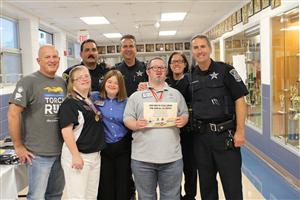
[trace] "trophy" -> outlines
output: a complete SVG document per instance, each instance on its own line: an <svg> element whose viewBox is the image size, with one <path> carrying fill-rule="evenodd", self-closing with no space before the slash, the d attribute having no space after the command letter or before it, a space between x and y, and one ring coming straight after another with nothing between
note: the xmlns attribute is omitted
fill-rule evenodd
<svg viewBox="0 0 300 200"><path fill-rule="evenodd" d="M280 112L285 113L285 97L282 93L279 97L280 101Z"/></svg>

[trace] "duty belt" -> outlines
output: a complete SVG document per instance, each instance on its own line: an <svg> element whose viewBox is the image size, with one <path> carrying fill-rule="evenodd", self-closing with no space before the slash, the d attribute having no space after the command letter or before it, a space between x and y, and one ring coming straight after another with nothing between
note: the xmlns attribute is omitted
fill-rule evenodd
<svg viewBox="0 0 300 200"><path fill-rule="evenodd" d="M212 133L220 133L230 129L234 129L235 127L235 121L233 120L229 120L224 122L218 123L212 123L199 120L194 119L192 125L193 128L196 133L207 133L205 132Z"/></svg>

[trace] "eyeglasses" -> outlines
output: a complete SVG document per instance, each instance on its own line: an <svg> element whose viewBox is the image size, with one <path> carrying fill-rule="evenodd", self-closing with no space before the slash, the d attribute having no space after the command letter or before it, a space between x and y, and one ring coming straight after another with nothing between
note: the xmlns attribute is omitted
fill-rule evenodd
<svg viewBox="0 0 300 200"><path fill-rule="evenodd" d="M90 79L90 75L86 74L87 75L79 76L78 78L72 79L75 81L80 81Z"/></svg>
<svg viewBox="0 0 300 200"><path fill-rule="evenodd" d="M186 63L182 60L173 60L172 59L171 64L181 64Z"/></svg>
<svg viewBox="0 0 300 200"><path fill-rule="evenodd" d="M162 70L160 71L166 70L166 67L164 66L152 66L148 68L150 70L151 68L154 72L155 71Z"/></svg>

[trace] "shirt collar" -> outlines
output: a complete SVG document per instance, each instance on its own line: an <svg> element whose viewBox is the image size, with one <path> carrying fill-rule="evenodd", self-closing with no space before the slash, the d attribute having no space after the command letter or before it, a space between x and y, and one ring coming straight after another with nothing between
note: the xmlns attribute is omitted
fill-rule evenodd
<svg viewBox="0 0 300 200"><path fill-rule="evenodd" d="M169 89L169 87L167 83L165 81L164 86L161 90L157 90L160 91L168 91ZM150 84L149 83L148 81L147 84L147 88L150 89L155 89L153 88L152 88Z"/></svg>

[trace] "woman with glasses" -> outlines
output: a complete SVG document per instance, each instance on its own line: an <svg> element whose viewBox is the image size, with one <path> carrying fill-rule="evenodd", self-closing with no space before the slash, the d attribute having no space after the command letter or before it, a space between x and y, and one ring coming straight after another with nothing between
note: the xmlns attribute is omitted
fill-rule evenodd
<svg viewBox="0 0 300 200"><path fill-rule="evenodd" d="M189 124L179 130L181 131L180 138L181 136L181 144L183 157L183 161L184 165L183 170L185 179L184 182L184 187L185 195L180 198L186 200L195 200L197 189L197 171L194 162L195 162L193 150L193 144L192 133L188 128ZM187 104L189 104L189 98L188 100L189 93L188 88L189 84L189 80L187 75L189 65L186 57L183 53L179 52L173 52L170 56L168 62L168 77L166 81L169 85L169 86L179 90L181 94L185 97Z"/></svg>
<svg viewBox="0 0 300 200"><path fill-rule="evenodd" d="M128 129L124 126L123 119L123 115L126 103L127 103L127 96L124 79L120 71L116 70L110 70L105 76L99 92L93 92L92 97L94 103L103 116L105 139L107 146L101 153L101 166L100 181L98 193L98 199L105 200L130 200L130 181L131 173L130 166L131 144L131 136L128 132Z"/></svg>
<svg viewBox="0 0 300 200"><path fill-rule="evenodd" d="M68 93L67 97L62 104L59 110L59 121L62 134L64 141L62 152L61 161L64 172L66 184L67 199L96 199L98 190L100 167L100 151L105 147L104 134L104 130L101 119L101 113L96 108L90 99L89 95L91 88L91 79L89 71L86 67L81 65L74 68L69 72Z"/></svg>

